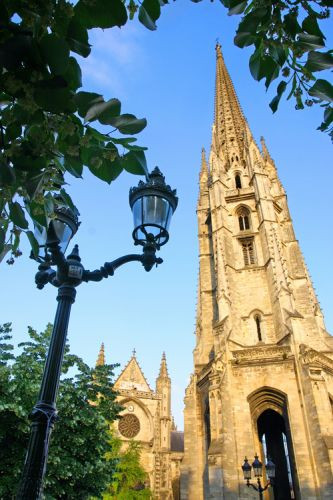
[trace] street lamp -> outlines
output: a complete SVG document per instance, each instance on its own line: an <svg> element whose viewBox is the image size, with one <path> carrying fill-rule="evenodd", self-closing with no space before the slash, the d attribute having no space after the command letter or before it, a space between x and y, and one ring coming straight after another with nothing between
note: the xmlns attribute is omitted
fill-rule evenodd
<svg viewBox="0 0 333 500"><path fill-rule="evenodd" d="M266 486L262 487L260 478L262 477L263 465L258 458L258 456L256 453L252 466L248 462L247 456L245 458L244 463L242 467L244 479L248 487L250 486L258 492L260 500L264 499L262 494L270 485L272 487L275 476L275 464L268 458L265 468L266 468L266 473L269 479ZM257 479L257 485L250 482L251 476L251 469L253 468L254 475Z"/></svg>
<svg viewBox="0 0 333 500"><path fill-rule="evenodd" d="M172 214L176 209L178 201L175 190L166 185L162 174L156 166L145 182L140 181L138 187L130 189L130 204L134 218L134 226L133 236L135 245L143 245L143 253L126 255L105 264L97 270L91 271L84 269L80 258L77 244L66 259L65 252L71 239L78 230L79 224L77 214L68 208L56 203L53 218L49 220L47 230L38 226L34 232L39 245L39 255L34 257L39 263L38 271L35 277L37 288L42 289L48 282L58 288L58 304L48 353L38 400L30 415L32 421L30 438L17 500L35 500L41 497L43 480L46 470L49 442L51 431L57 418L56 401L71 308L75 300L76 292L75 288L83 282L98 281L113 275L116 269L124 264L134 261L141 262L148 273L154 266L163 262L161 258L156 257L156 251L169 240L168 230Z"/></svg>

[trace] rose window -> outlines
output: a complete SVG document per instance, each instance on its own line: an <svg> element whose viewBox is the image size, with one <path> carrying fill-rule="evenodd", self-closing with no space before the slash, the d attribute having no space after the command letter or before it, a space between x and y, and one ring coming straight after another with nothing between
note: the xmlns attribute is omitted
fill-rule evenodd
<svg viewBox="0 0 333 500"><path fill-rule="evenodd" d="M126 414L120 419L118 427L119 430L122 435L127 438L132 438L136 436L139 432L140 430L140 424L139 420L135 415L131 414Z"/></svg>

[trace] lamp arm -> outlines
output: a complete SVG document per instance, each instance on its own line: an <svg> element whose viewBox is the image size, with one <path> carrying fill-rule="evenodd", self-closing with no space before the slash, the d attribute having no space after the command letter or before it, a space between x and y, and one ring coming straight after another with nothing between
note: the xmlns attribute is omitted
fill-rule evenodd
<svg viewBox="0 0 333 500"><path fill-rule="evenodd" d="M136 261L141 262L147 272L151 270L154 264L159 264L163 262L162 258L157 258L155 254L155 250L151 251L150 249L144 249L144 253L140 255L141 254L129 254L116 259L111 262L107 262L99 269L92 271L86 270L83 272L82 281L88 282L91 281L100 281L104 278L106 278L113 275L116 269L129 262Z"/></svg>

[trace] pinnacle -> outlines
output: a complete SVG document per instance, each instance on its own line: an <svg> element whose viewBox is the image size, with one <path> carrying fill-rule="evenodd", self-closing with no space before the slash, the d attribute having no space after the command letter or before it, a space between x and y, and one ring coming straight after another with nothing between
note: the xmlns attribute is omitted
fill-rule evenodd
<svg viewBox="0 0 333 500"><path fill-rule="evenodd" d="M166 357L165 352L163 352L161 360L160 370L159 374L159 378L167 378L169 377L167 368Z"/></svg>
<svg viewBox="0 0 333 500"><path fill-rule="evenodd" d="M96 363L96 366L101 366L105 364L105 356L104 347L104 343L102 343L100 349Z"/></svg>
<svg viewBox="0 0 333 500"><path fill-rule="evenodd" d="M202 148L201 155L201 175L208 172L208 167L206 159L206 155L205 148Z"/></svg>

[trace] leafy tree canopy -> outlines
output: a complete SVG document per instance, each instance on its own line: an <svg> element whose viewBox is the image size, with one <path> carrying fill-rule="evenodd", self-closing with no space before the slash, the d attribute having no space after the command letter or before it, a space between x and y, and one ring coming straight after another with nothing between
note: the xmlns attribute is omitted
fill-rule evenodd
<svg viewBox="0 0 333 500"><path fill-rule="evenodd" d="M141 448L139 443L135 441L130 441L126 449L122 450L122 444L120 438L112 437L113 451L107 457L118 462L110 484L107 490L103 495L103 500L148 500L152 498L152 494L150 489L145 487L145 483L147 475L140 463Z"/></svg>
<svg viewBox="0 0 333 500"><path fill-rule="evenodd" d="M105 100L103 96L94 92L81 91L81 71L77 56L88 57L90 53L89 32L93 27L104 29L123 26L135 16L148 30L154 30L162 8L169 0L111 0L80 0L74 5L66 0L3 0L0 5L0 146L2 153L0 162L0 261L10 251L9 265L20 255L19 245L22 232L26 234L36 254L37 243L31 230L33 225L46 226L54 213L55 195L57 204L73 207L73 203L65 189L65 173L80 178L85 165L96 176L109 184L124 170L137 175L147 173L144 147L136 145L135 135L146 126L146 120L121 110L121 102L115 97ZM274 113L283 95L295 99L297 110L317 103L324 107L324 117L319 129L333 135L333 86L325 78L316 78L317 73L333 67L333 51L325 49L325 37L320 22L329 17L332 0L220 0L230 15L242 15L234 41L239 48L253 45L254 51L249 62L251 75L258 81L264 79L267 89L275 79L282 77L277 86L276 95L269 105ZM91 125L96 121L102 133ZM126 136L121 138L117 132Z"/></svg>
<svg viewBox="0 0 333 500"><path fill-rule="evenodd" d="M69 349L67 344L63 367L63 378L61 382L57 405L60 418L52 433L44 492L46 499L85 499L93 496L99 498L109 483L117 462L109 430L109 422L115 419L121 407L115 402L116 394L112 388L113 369L117 365L104 365L91 369L77 356L69 354ZM30 424L27 417L36 401L50 338L52 326L48 325L44 332L39 333L29 327L29 341L20 344L21 354L14 356L9 323L0 327L0 498L12 498L19 482L29 438ZM73 377L68 377L68 370L75 366L77 374Z"/></svg>

